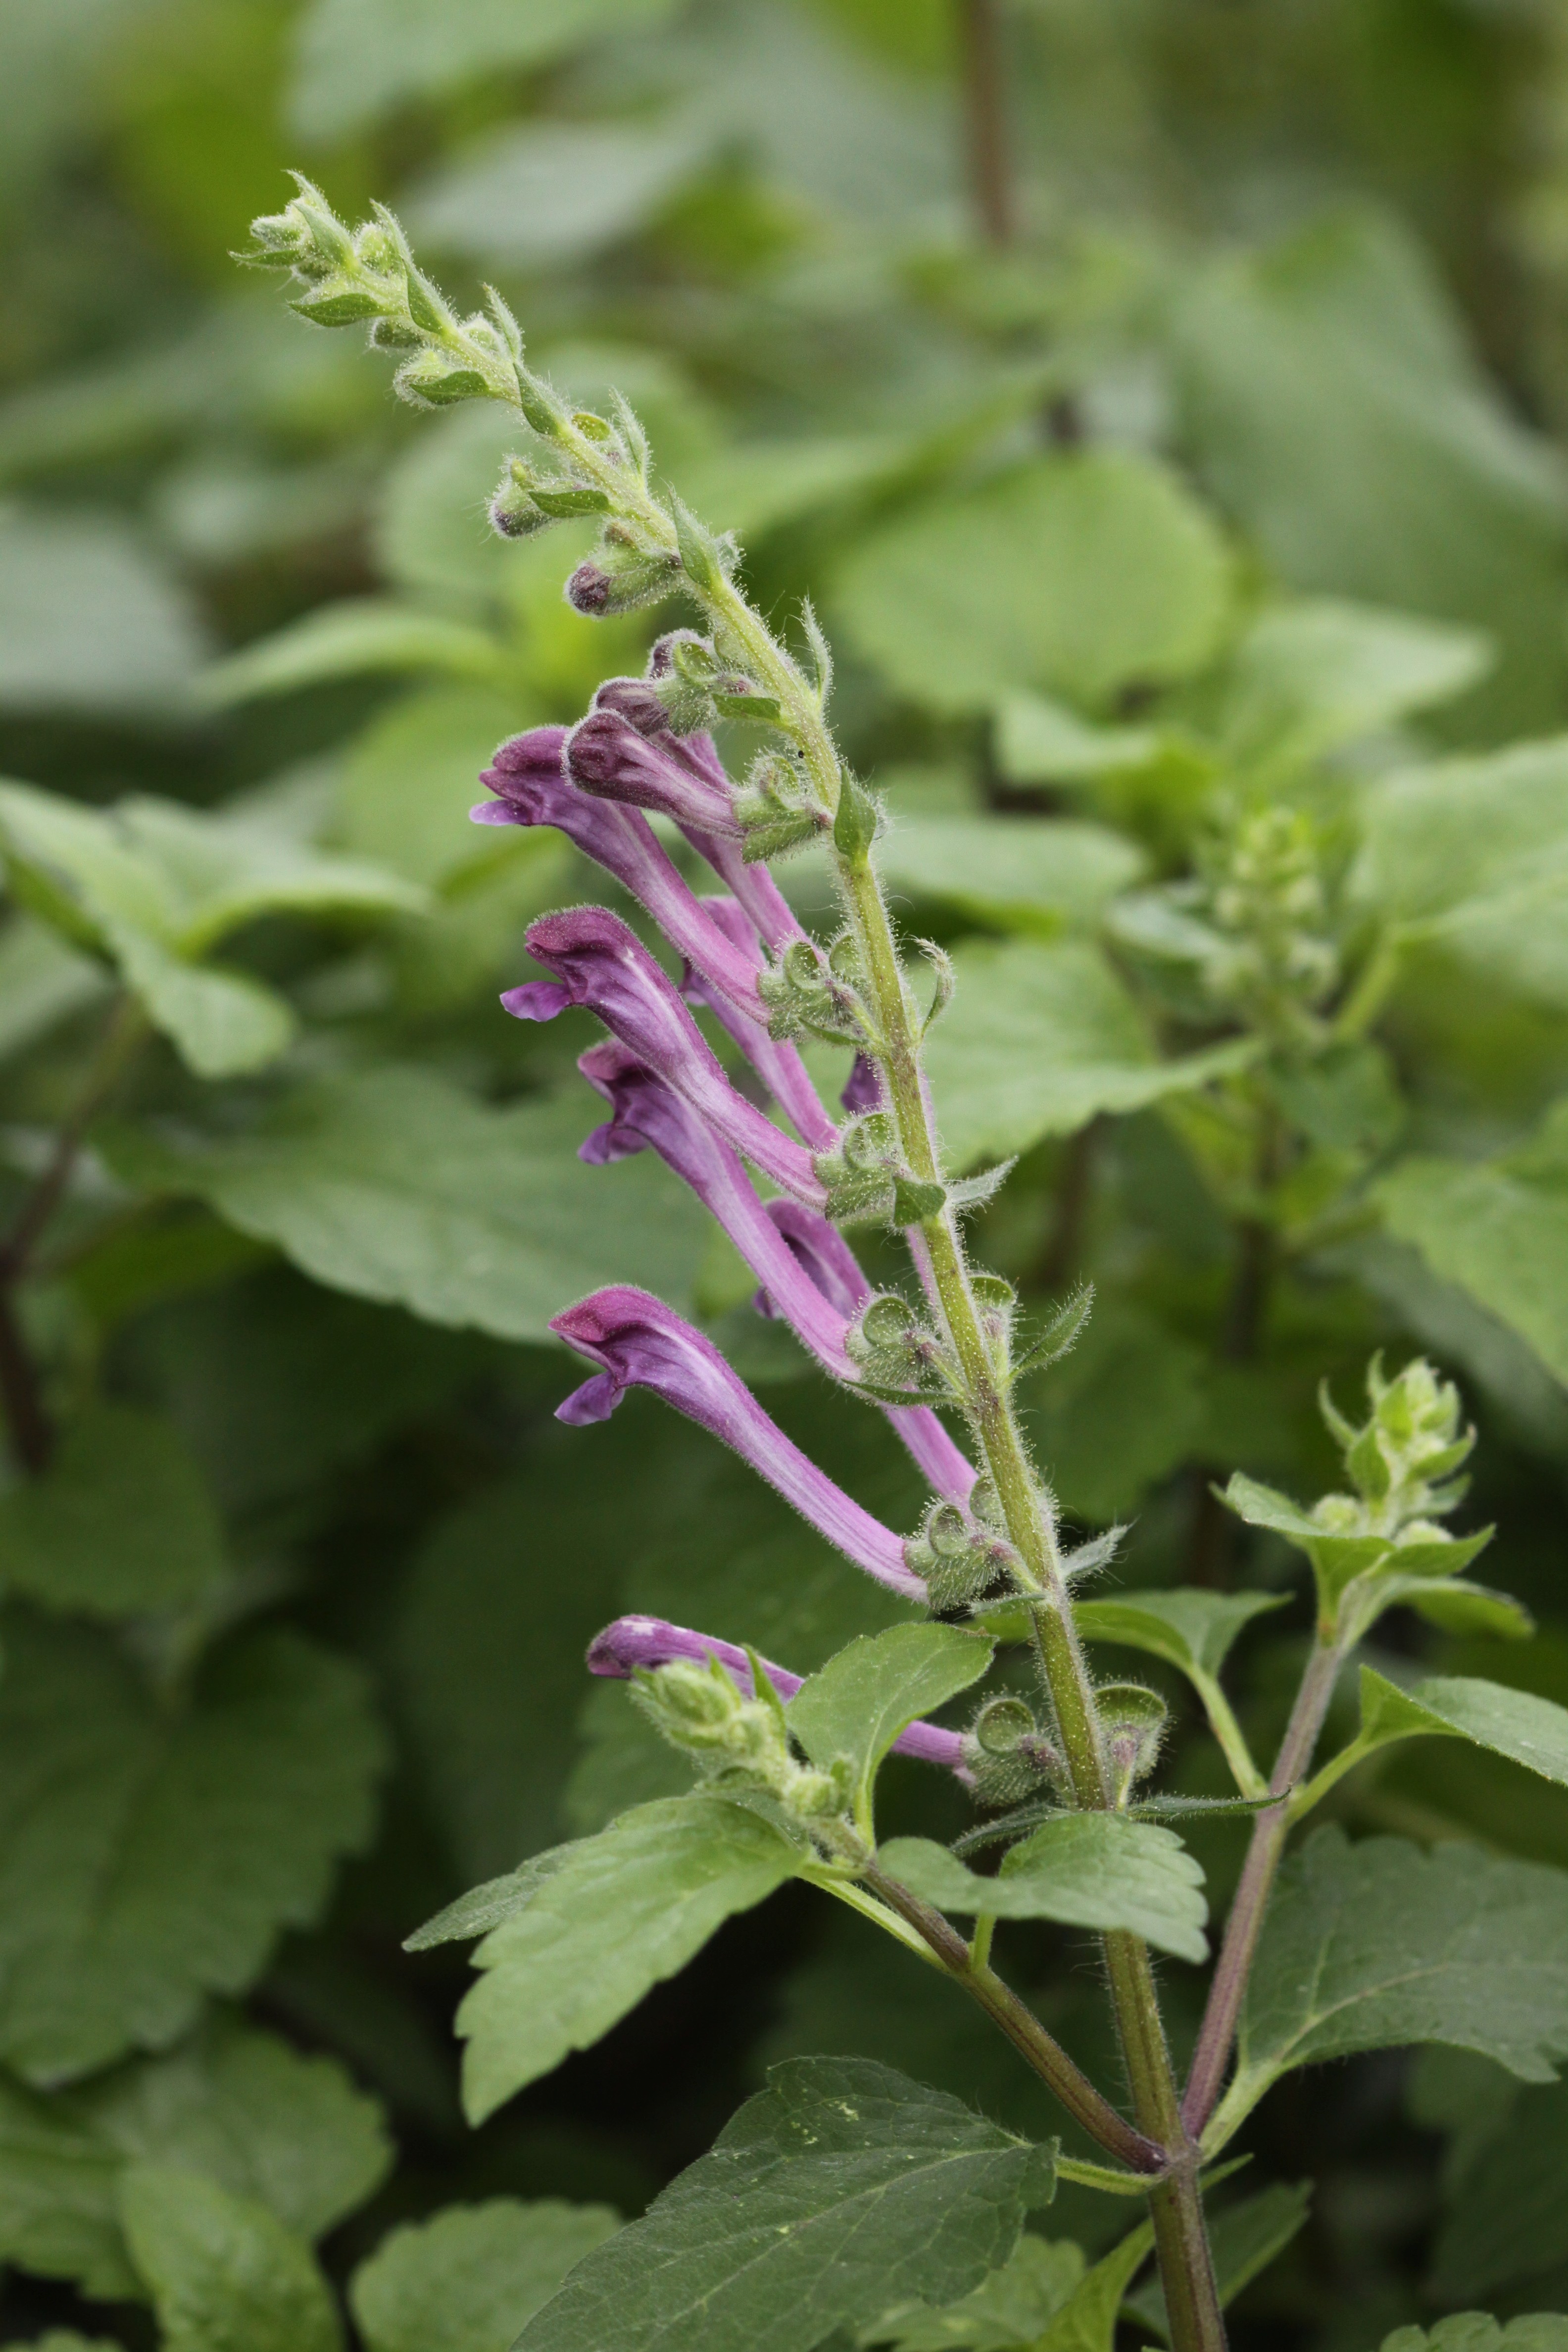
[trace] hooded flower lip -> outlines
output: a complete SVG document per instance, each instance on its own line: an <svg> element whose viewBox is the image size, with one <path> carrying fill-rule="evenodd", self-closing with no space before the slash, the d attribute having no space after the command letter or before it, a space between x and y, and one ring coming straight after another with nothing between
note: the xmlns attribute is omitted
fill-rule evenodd
<svg viewBox="0 0 1568 2352"><path fill-rule="evenodd" d="M812 1151L831 1151L839 1140L838 1130L824 1107L795 1045L773 1040L757 1022L742 1018L707 978L690 968L681 991L688 1000L711 1011L745 1055ZM751 916L733 898L714 898L700 902L704 912L754 971L761 969L757 930Z"/></svg>
<svg viewBox="0 0 1568 2352"><path fill-rule="evenodd" d="M826 1196L807 1152L733 1089L672 982L626 924L606 909L590 907L563 910L536 920L525 936L530 955L558 976L554 982L525 983L502 994L501 1003L517 1018L545 1021L574 1004L590 1010L735 1150L750 1160L784 1190L812 1205L821 1205Z"/></svg>
<svg viewBox="0 0 1568 2352"><path fill-rule="evenodd" d="M924 1600L924 1584L905 1564L902 1541L840 1489L779 1430L712 1344L664 1302L630 1286L612 1286L594 1294L552 1319L551 1329L602 1370L558 1407L556 1417L574 1426L606 1418L629 1386L645 1386L728 1444L847 1558L889 1589L914 1600Z"/></svg>
<svg viewBox="0 0 1568 2352"><path fill-rule="evenodd" d="M504 742L480 779L500 796L473 809L473 820L484 824L556 826L638 900L687 961L703 975L717 995L745 1015L750 1024L765 1029L766 1015L756 989L757 957L742 952L710 916L676 868L638 809L590 796L568 780L562 762L567 730L543 726Z"/></svg>
<svg viewBox="0 0 1568 2352"><path fill-rule="evenodd" d="M612 1107L614 1118L586 1139L578 1156L591 1164L606 1165L650 1146L686 1181L731 1240L761 1285L755 1302L762 1312L781 1316L833 1377L853 1383L858 1374L844 1346L846 1324L869 1293L866 1279L847 1244L828 1222L791 1199L761 1202L737 1157L689 1107L619 1040L611 1037L579 1056L579 1070ZM962 1501L967 1498L975 1473L930 1407L884 1407L888 1420L938 1494Z"/></svg>
<svg viewBox="0 0 1568 2352"><path fill-rule="evenodd" d="M801 1266L734 1153L672 1089L617 1038L593 1046L578 1059L581 1072L613 1108L613 1119L588 1138L578 1156L595 1164L605 1164L650 1145L689 1185L727 1234L803 1344L838 1379L851 1381L857 1375L844 1347L846 1318Z"/></svg>
<svg viewBox="0 0 1568 2352"><path fill-rule="evenodd" d="M572 783L594 797L656 811L711 835L741 838L728 778L715 759L711 772L703 762L681 756L684 744L666 731L651 739L616 708L597 706L567 735L563 755L565 772Z"/></svg>
<svg viewBox="0 0 1568 2352"><path fill-rule="evenodd" d="M755 1696L750 1661L743 1648L652 1616L626 1615L614 1622L595 1636L585 1655L589 1672L598 1676L621 1679L678 1661L700 1664L716 1658L746 1696ZM894 1749L962 1772L964 1742L961 1734L919 1719L906 1727L894 1742ZM802 1685L803 1677L766 1659L763 1668L782 1699L791 1699Z"/></svg>

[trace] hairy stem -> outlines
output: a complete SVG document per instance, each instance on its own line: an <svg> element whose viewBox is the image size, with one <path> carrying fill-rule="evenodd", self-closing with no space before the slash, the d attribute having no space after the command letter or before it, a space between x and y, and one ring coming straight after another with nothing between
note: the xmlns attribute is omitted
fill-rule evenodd
<svg viewBox="0 0 1568 2352"><path fill-rule="evenodd" d="M1290 1807L1283 1801L1257 1815L1247 1856L1230 1914L1183 2102L1183 2116L1187 2133L1198 2137L1209 2118L1223 2085L1243 2000L1271 1888L1290 1824ZM1283 1799L1300 1778L1312 1759L1342 1659L1338 1646L1321 1641L1314 1647L1300 1685L1269 1782L1270 1791Z"/></svg>
<svg viewBox="0 0 1568 2352"><path fill-rule="evenodd" d="M968 1415L998 1496L1012 1542L1037 1597L1030 1607L1039 1656L1079 1804L1094 1810L1110 1806L1111 1794L1096 1706L1062 1571L1054 1510L1034 1476L1014 1409L992 1360L974 1302L954 1213L946 1206L920 1227L949 1338L963 1375ZM1184 2126L1146 1946L1134 1937L1120 1935L1105 1938L1108 1977L1140 2133L1170 2157L1171 2175L1151 2200L1175 2352L1216 2352L1226 2343L1197 2187L1197 2153ZM892 929L869 857L865 852L837 858L839 886L861 945L873 1006L886 1045L884 1075L902 1150L915 1177L934 1181L941 1167Z"/></svg>
<svg viewBox="0 0 1568 2352"><path fill-rule="evenodd" d="M1039 1656L1079 1804L1103 1810L1113 1798L1090 1682L1068 1601L1052 1502L1036 1480L1005 1385L990 1356L952 1209L946 1203L909 1234L962 1378L964 1409L995 1489L1031 1607ZM836 815L847 785L819 694L734 584L712 541L699 541L602 443L583 430L532 377L528 399L551 407L549 432L582 478L604 489L615 509L633 522L647 545L683 562L689 589L712 621L716 645L734 649L778 707L825 815ZM1157 2238L1176 2352L1223 2352L1224 2339L1197 2190L1196 2150L1184 2134L1146 1949L1135 1938L1107 1939L1111 1994L1135 2104L1139 2142L1171 2168L1154 2200ZM895 936L868 847L835 846L836 880L860 955L881 1069L904 1164L917 1182L940 1183L942 1164L920 1061L917 1014L900 969ZM973 1966L967 1947L937 1914L908 1911L870 1877L867 1878L949 1963L941 1939L952 1937L952 1969L1038 2069L1062 2074L1055 2044L987 1968ZM512 378L456 327L442 333L506 399L517 401L522 365ZM1101 2128L1131 2129L1087 2084ZM1064 2080L1074 2101L1083 2098L1076 2068Z"/></svg>
<svg viewBox="0 0 1568 2352"><path fill-rule="evenodd" d="M1016 1995L983 1958L977 1958L945 1916L872 1864L863 1869L863 1883L919 1934L946 1970L994 2021L1067 2109L1104 2149L1137 2172L1160 2174L1167 2164L1166 2150L1130 2124L1107 2100Z"/></svg>

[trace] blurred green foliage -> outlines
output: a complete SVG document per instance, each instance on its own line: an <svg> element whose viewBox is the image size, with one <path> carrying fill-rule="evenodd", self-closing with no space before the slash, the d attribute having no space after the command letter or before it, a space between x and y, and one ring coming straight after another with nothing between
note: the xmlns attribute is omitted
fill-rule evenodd
<svg viewBox="0 0 1568 2352"><path fill-rule="evenodd" d="M1568 1473L1568 16L1545 0L996 0L1000 88L966 84L963 0L11 0L0 24L0 1211L26 1219L62 1128L86 1129L47 1226L1 1269L7 1336L38 1370L36 1430L11 1384L0 1766L0 2339L210 2345L216 2275L243 2286L247 2352L336 2344L342 2287L365 2344L498 2352L616 2210L635 2213L784 2054L854 2050L1047 2129L973 2021L788 1889L476 2133L458 2121L451 2019L463 1967L399 1943L462 1888L664 1785L582 1647L619 1608L663 1612L808 1669L900 1615L701 1435L639 1399L592 1434L550 1420L572 1377L546 1318L598 1281L637 1278L702 1318L814 1455L894 1527L915 1524L921 1490L879 1421L848 1416L744 1306L752 1287L662 1167L582 1168L581 1016L526 1030L498 1013L532 915L604 887L557 836L468 828L479 767L507 732L578 715L602 675L638 666L653 617L594 625L558 594L591 533L505 546L483 509L516 428L490 412L416 420L352 338L314 332L229 258L299 163L348 215L385 196L458 297L494 278L529 328L531 355L578 400L627 394L680 495L742 541L763 609L789 616L809 588L837 646L842 736L895 817L885 861L909 925L951 948L962 985L931 1061L954 1166L1023 1155L981 1230L992 1260L1037 1297L1098 1283L1089 1339L1030 1394L1040 1460L1081 1522L1137 1514L1128 1581L1291 1591L1240 1641L1240 1716L1267 1742L1308 1622L1282 1546L1220 1524L1209 1482L1237 1466L1310 1495L1332 1475L1312 1392L1425 1347L1461 1380L1481 1428L1474 1522L1498 1521L1497 1574L1542 1623L1528 1648L1390 1618L1380 1654L1568 1696L1561 1528ZM1260 2173L1319 2183L1310 2223L1239 2302L1236 2342L1348 2352L1479 2296L1499 2312L1568 2310L1568 2095L1447 2055L1298 2076L1255 2122ZM1416 1770L1403 1750L1338 1792L1345 1822L1568 1865L1562 1792L1453 1748ZM1291 1049L1310 1010L1226 912L1242 821L1280 810L1305 830L1330 982L1366 1000L1332 1051ZM1008 1963L1086 2059L1105 2030L1070 1932L1008 1927ZM1068 2189L1049 2224L1096 2254L1116 2218ZM1508 2168L1526 2130L1554 2181L1526 2227ZM1242 1832L1223 1822L1190 1837L1222 1894ZM987 164L1016 215L1005 242L976 210ZM826 895L808 856L784 873L807 913Z"/></svg>

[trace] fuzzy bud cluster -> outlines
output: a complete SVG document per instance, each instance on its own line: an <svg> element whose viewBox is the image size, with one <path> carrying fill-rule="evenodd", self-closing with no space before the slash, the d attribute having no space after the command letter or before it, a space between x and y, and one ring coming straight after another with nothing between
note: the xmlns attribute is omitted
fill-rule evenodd
<svg viewBox="0 0 1568 2352"><path fill-rule="evenodd" d="M864 982L858 946L847 930L838 936L826 951L814 940L797 939L759 979L759 992L768 1010L770 1034L780 1041L806 1033L828 1040L865 1045L871 1027L861 991Z"/></svg>
<svg viewBox="0 0 1568 2352"><path fill-rule="evenodd" d="M964 1738L964 1763L981 1803L993 1807L1012 1806L1051 1789L1065 1790L1068 1781L1063 1756L1037 1722L1033 1709L1020 1696L1002 1695L984 1703Z"/></svg>
<svg viewBox="0 0 1568 2352"><path fill-rule="evenodd" d="M1137 1781L1146 1776L1156 1762L1168 1720L1168 1706L1156 1692L1141 1684L1129 1681L1098 1685L1094 1696L1105 1752L1111 1769L1115 1802L1123 1805Z"/></svg>
<svg viewBox="0 0 1568 2352"><path fill-rule="evenodd" d="M1006 1538L994 1489L988 1480L979 1480L972 1491L967 1509L952 1501L934 1501L929 1507L920 1533L905 1544L905 1562L924 1582L932 1616L961 1619L1004 1600L1016 1590L1016 1555Z"/></svg>
<svg viewBox="0 0 1568 2352"><path fill-rule="evenodd" d="M849 1118L842 1129L838 1144L832 1151L815 1154L813 1168L826 1194L826 1213L837 1223L881 1223L908 1227L939 1213L947 1198L943 1185L917 1179L906 1165L894 1118L889 1113L875 1109Z"/></svg>
<svg viewBox="0 0 1568 2352"><path fill-rule="evenodd" d="M784 1708L759 1660L751 1661L757 1698L745 1697L716 1655L702 1664L680 1659L633 1675L633 1696L644 1714L668 1741L693 1760L706 1779L749 1787L770 1797L803 1825L836 1820L848 1809L851 1792L848 1768L837 1765L826 1770L802 1764L793 1756Z"/></svg>
<svg viewBox="0 0 1568 2352"><path fill-rule="evenodd" d="M844 1349L869 1391L902 1396L941 1391L946 1384L947 1358L945 1347L933 1327L918 1314L900 1294L886 1291L870 1296L847 1327Z"/></svg>
<svg viewBox="0 0 1568 2352"><path fill-rule="evenodd" d="M1325 1420L1342 1451L1354 1495L1331 1495L1320 1499L1311 1515L1331 1534L1385 1536L1406 1547L1455 1541L1436 1521L1452 1511L1462 1498L1466 1483L1453 1477L1474 1446L1475 1432L1461 1427L1461 1402L1454 1384L1442 1380L1426 1360L1414 1360L1392 1380L1385 1379L1378 1358L1368 1370L1369 1417L1358 1427L1338 1412L1325 1389L1321 1401Z"/></svg>
<svg viewBox="0 0 1568 2352"><path fill-rule="evenodd" d="M1203 973L1205 987L1216 1004L1248 1013L1261 1025L1289 1033L1331 992L1339 975L1339 954L1328 930L1328 908L1316 828L1303 813L1272 806L1249 813L1211 844L1205 859L1203 911L1217 940Z"/></svg>

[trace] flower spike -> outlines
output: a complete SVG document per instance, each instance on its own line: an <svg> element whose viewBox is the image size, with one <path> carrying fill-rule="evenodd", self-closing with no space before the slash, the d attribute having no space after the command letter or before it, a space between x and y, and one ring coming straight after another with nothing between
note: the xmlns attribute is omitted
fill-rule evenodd
<svg viewBox="0 0 1568 2352"><path fill-rule="evenodd" d="M604 908L581 908L551 914L533 923L525 936L529 954L558 976L553 982L525 983L502 994L501 1003L517 1018L546 1022L574 1004L593 1011L615 1035L688 1103L731 1148L749 1159L784 1190L816 1207L826 1197L805 1150L787 1137L732 1087L673 984L626 924Z"/></svg>
<svg viewBox="0 0 1568 2352"><path fill-rule="evenodd" d="M589 796L568 780L562 761L567 730L542 726L503 742L480 779L499 796L470 812L475 823L555 826L635 896L680 953L721 997L756 1025L767 1020L756 987L757 959L739 953L723 930L714 923L665 852L640 811Z"/></svg>
<svg viewBox="0 0 1568 2352"><path fill-rule="evenodd" d="M678 1661L698 1664L717 1658L746 1697L755 1697L748 1653L737 1645L655 1617L629 1615L618 1618L594 1638L585 1656L590 1674L621 1680ZM963 1735L916 1719L894 1740L894 1749L951 1769L965 1779ZM787 1701L800 1689L804 1677L769 1660L762 1660L763 1670L781 1697Z"/></svg>
<svg viewBox="0 0 1568 2352"><path fill-rule="evenodd" d="M660 1300L630 1286L612 1286L594 1294L551 1320L552 1330L603 1369L557 1407L556 1418L574 1426L607 1418L629 1386L645 1386L731 1447L839 1550L886 1587L913 1601L925 1600L924 1583L905 1564L902 1541L835 1485L773 1422L710 1341Z"/></svg>

